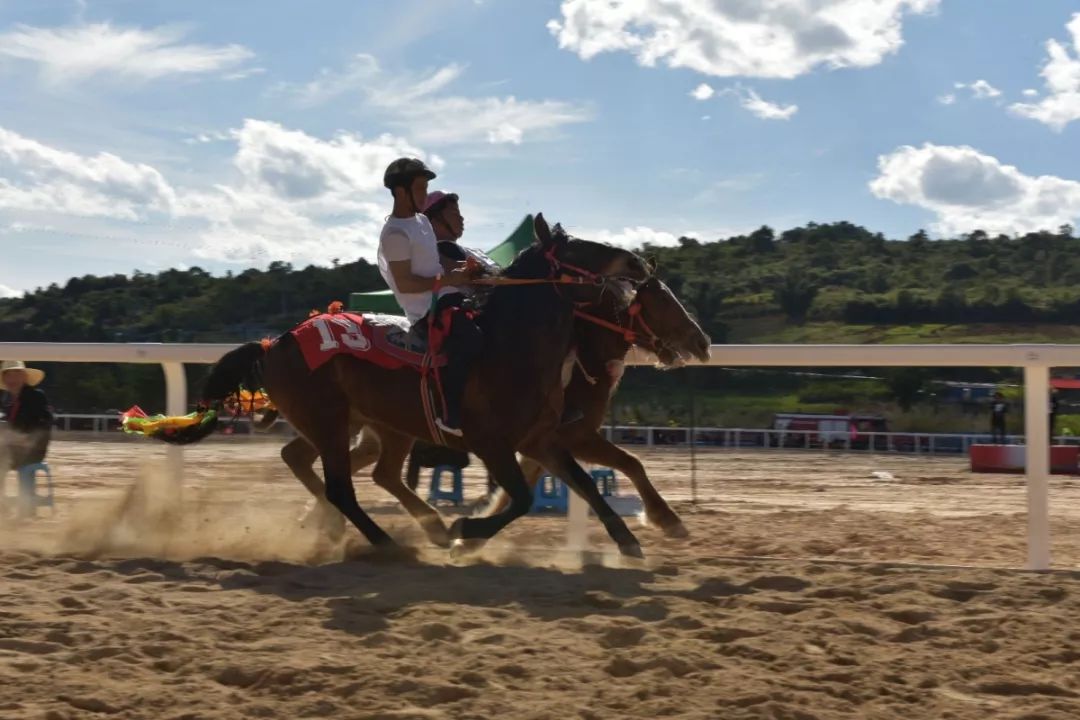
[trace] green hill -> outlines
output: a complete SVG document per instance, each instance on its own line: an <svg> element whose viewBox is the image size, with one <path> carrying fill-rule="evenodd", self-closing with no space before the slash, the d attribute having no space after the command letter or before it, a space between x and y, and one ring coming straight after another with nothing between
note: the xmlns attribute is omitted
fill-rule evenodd
<svg viewBox="0 0 1080 720"><path fill-rule="evenodd" d="M1069 227L1017 237L991 237L978 231L957 239L931 240L922 232L899 242L847 222L798 227L777 234L765 226L750 234L709 242L682 237L677 247L645 247L642 252L657 257L660 274L698 317L715 342L1080 342L1080 331L1072 322L1080 310L1080 241ZM295 268L285 262L215 278L199 268L103 277L87 276L0 301L0 341L66 341L235 342L282 333L314 309L353 293L385 289L376 268L364 260L330 267ZM58 364L50 367L49 391L57 406L72 411L126 407L135 402L157 409L162 401L160 372L153 367ZM664 375L640 369L630 374L619 401L654 390L657 397L671 397L670 389L691 382L703 393L731 399L743 383L724 387L722 371L696 371ZM791 387L773 388L781 375L773 372L756 395L768 409L790 409ZM1010 372L941 370L926 377L1007 380ZM656 399L651 419L686 416L680 402ZM889 397L880 387L848 400L865 404ZM205 371L192 369L193 382Z"/></svg>

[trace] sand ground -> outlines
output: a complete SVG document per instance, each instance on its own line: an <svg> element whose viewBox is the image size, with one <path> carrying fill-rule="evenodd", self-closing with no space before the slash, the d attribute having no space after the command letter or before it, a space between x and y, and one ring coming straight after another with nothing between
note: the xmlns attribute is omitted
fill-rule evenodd
<svg viewBox="0 0 1080 720"><path fill-rule="evenodd" d="M188 448L183 486L172 484L163 468L164 448L150 442L56 441L49 459L56 475L57 512L33 522L0 526L0 718L399 718L767 718L799 720L834 718L1080 718L1080 573L1080 480L1058 477L1051 484L1054 573L1017 572L1025 558L1025 488L1021 476L970 475L961 459L804 452L699 452L693 473L686 450L642 451L657 486L683 516L692 537L678 541L632 523L648 554L645 562L619 560L597 526L586 559L560 551L566 524L561 518L524 517L474 560L456 561L426 543L411 521L362 474L356 482L361 501L396 538L417 548L413 560L371 554L355 533L338 545L296 522L308 498L277 458L278 444L237 439ZM483 473L472 472L466 494L479 495Z"/></svg>

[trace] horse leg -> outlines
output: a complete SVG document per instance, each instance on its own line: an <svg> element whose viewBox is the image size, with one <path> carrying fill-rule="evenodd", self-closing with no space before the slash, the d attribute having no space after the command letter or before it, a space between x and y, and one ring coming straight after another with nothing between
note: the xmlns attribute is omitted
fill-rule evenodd
<svg viewBox="0 0 1080 720"><path fill-rule="evenodd" d="M494 491L477 503L475 516L489 516L505 508L509 500L509 496L501 488L497 487ZM544 471L543 466L535 460L523 456L520 461L520 466L527 485L533 493L538 480Z"/></svg>
<svg viewBox="0 0 1080 720"><path fill-rule="evenodd" d="M338 541L345 532L345 517L327 501L325 484L313 470L314 463L318 458L318 454L314 447L304 438L298 436L284 446L281 451L281 458L303 485L315 497L315 504L300 522L305 526L311 524L327 533L332 540Z"/></svg>
<svg viewBox="0 0 1080 720"><path fill-rule="evenodd" d="M401 471L406 458L414 443L413 438L380 425L377 430L381 449L372 477L375 483L395 497L423 529L431 542L440 547L450 547L450 536L439 512L425 501L410 487L402 481Z"/></svg>
<svg viewBox="0 0 1080 720"><path fill-rule="evenodd" d="M660 528L666 536L674 538L686 538L689 534L682 521L658 492L649 479L641 461L633 454L615 445L598 433L589 433L574 437L569 449L576 458L589 462L605 465L621 472L629 478L642 500L647 521Z"/></svg>
<svg viewBox="0 0 1080 720"><path fill-rule="evenodd" d="M321 408L320 413L322 433L303 433L310 438L319 438L315 448L322 459L326 499L352 522L371 544L377 546L394 546L394 542L358 504L351 476L350 437L346 427L347 413L328 412L329 408Z"/></svg>
<svg viewBox="0 0 1080 720"><path fill-rule="evenodd" d="M614 511L602 496L590 474L586 472L568 451L562 448L553 447L529 451L529 455L535 458L585 500L604 526L611 538L615 541L623 555L641 558L643 554L640 544L621 517Z"/></svg>
<svg viewBox="0 0 1080 720"><path fill-rule="evenodd" d="M298 436L284 446L281 452L282 459L294 474L315 498L315 504L301 521L302 525L314 524L315 527L323 529L335 541L341 538L345 530L345 517L327 501L324 482L313 470L314 463L318 458L318 454L314 447L302 436ZM379 455L379 448L377 438L371 439L366 434L361 436L361 441L350 451L350 466L353 474L375 461Z"/></svg>
<svg viewBox="0 0 1080 720"><path fill-rule="evenodd" d="M465 540L488 540L512 521L528 513L532 505L532 494L525 480L513 448L479 448L473 447L473 451L481 460L494 477L496 481L509 497L510 501L501 511L488 517L460 517L451 525L450 535L454 539L454 548L461 548Z"/></svg>

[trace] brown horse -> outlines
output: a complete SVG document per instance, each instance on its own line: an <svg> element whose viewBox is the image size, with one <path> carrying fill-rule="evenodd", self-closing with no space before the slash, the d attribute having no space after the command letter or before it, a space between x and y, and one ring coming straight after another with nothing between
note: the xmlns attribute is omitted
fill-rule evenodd
<svg viewBox="0 0 1080 720"><path fill-rule="evenodd" d="M516 450L557 474L588 501L624 554L641 556L640 544L621 518L605 502L588 473L554 439L563 406L563 378L573 336L575 304L593 305L613 295L627 305L632 289L649 277L650 271L639 257L625 250L570 237L557 227L553 233L539 213L533 222L537 243L521 252L492 291L478 321L485 338L484 349L471 372L464 397L464 439L448 438L449 445L469 450L482 461L511 499L505 509L487 518L458 518L449 530L452 539L484 541L530 509L533 498L517 460ZM326 499L344 514L373 545L393 545L393 541L358 505L351 479L349 424L353 414L380 439L381 453L372 475L377 483L397 496L412 514L423 517L429 511L425 524L443 524L439 515L401 482L400 471L414 438L433 440L423 410L418 372L407 368L390 370L345 354L337 355L312 372L291 332L271 344L249 343L223 356L205 383L204 400L218 404L242 385L265 388L281 413L322 457Z"/></svg>
<svg viewBox="0 0 1080 720"><path fill-rule="evenodd" d="M579 460L603 464L618 470L629 478L642 499L646 518L670 537L685 537L687 532L681 520L656 490L638 458L610 442L598 432L621 376L622 365L632 343L654 353L662 366L670 367L690 358L708 360L711 341L665 284L653 277L640 286L631 305L622 310L609 298L597 306L595 316L578 312L575 324L576 367L570 383L565 390L566 404L582 410L584 418L558 429L556 438ZM282 459L317 500L322 494L322 483L312 467L318 456L316 449L302 437L296 437L282 449ZM365 433L351 452L351 468L354 473L378 460L381 448L377 438ZM305 521L323 526L333 537L343 530L341 514L321 504L314 507ZM439 526L430 523L431 512L412 503L410 510L435 542L440 542ZM533 460L525 458L521 464L530 488L534 488L543 468ZM504 492L481 501L486 514L503 507L508 498ZM361 431L361 418L354 416L351 423L353 434ZM404 494L395 489L386 488L400 500Z"/></svg>
<svg viewBox="0 0 1080 720"><path fill-rule="evenodd" d="M568 403L574 403L586 416L578 422L560 427L557 432L557 442L570 450L578 461L600 464L618 470L629 478L642 500L646 519L670 537L684 537L688 534L681 520L652 485L640 460L633 454L608 441L600 431L611 399L622 376L625 359L633 343L653 352L663 366L669 367L692 357L706 363L709 357L711 341L666 285L653 277L639 288L635 302L617 314L617 328L605 327L579 318L577 332L577 368L565 392ZM521 464L529 486L533 488L545 469L534 460L525 457ZM486 512L491 512L502 508L507 499L504 493L497 491Z"/></svg>

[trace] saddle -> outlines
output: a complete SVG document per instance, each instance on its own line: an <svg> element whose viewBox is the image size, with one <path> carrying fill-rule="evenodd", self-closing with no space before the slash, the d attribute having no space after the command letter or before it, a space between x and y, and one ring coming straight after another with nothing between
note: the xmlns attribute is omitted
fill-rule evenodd
<svg viewBox="0 0 1080 720"><path fill-rule="evenodd" d="M373 313L363 315L364 321L372 327L372 342L377 350L408 365L419 369L428 348L425 339L410 331L407 317ZM434 355L431 366L442 367L448 362L444 352Z"/></svg>
<svg viewBox="0 0 1080 720"><path fill-rule="evenodd" d="M406 317L371 313L367 314L340 311L314 315L289 331L299 345L309 369L314 370L338 354L348 354L388 369L407 367L420 371L425 362L427 347L423 339L411 332ZM429 359L429 367L441 367L446 365L446 355L441 353Z"/></svg>
<svg viewBox="0 0 1080 720"><path fill-rule="evenodd" d="M370 313L366 315L342 311L339 306L331 306L330 312L313 315L290 331L300 348L309 369L313 371L336 355L346 354L388 369L410 367L420 374L420 397L431 436L438 443L445 444L446 440L438 426L436 416L445 416L446 405L438 370L448 362L445 353L430 354L425 342L411 331L406 317Z"/></svg>

